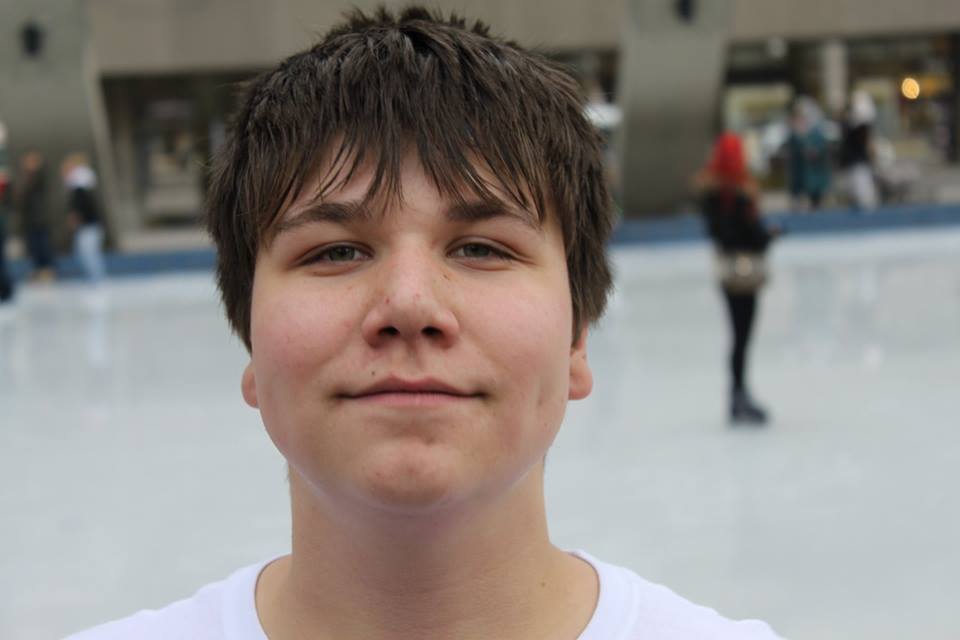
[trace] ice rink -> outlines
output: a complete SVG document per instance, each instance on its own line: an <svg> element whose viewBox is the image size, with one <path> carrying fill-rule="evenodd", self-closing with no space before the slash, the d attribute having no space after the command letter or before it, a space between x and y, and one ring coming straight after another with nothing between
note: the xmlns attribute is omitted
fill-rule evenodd
<svg viewBox="0 0 960 640"><path fill-rule="evenodd" d="M787 238L773 253L774 280L763 298L751 362L754 392L774 414L767 429L730 428L726 422L726 326L706 244L618 247L618 290L608 315L590 339L596 387L590 399L572 405L547 465L548 505L555 542L622 564L730 617L761 617L786 637L815 639L960 638L960 497L960 227L933 230ZM115 279L98 292L77 284L23 287L14 308L0 309L0 570L0 639L43 640L185 596L237 567L284 551L288 545L285 467L238 391L246 353L225 327L210 274Z"/></svg>

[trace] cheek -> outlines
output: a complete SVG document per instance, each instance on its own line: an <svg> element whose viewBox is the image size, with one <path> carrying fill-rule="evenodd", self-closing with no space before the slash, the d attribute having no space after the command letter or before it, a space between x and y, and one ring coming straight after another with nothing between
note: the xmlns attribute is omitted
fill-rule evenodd
<svg viewBox="0 0 960 640"><path fill-rule="evenodd" d="M259 404L263 420L271 437L281 450L289 448L292 439L299 437L299 425L316 410L315 404L320 398L316 391L320 374L328 369L323 366L335 359L349 341L348 335L355 324L346 312L348 305L333 304L320 295L290 295L288 291L285 295L255 296L251 321L252 355Z"/></svg>
<svg viewBox="0 0 960 640"><path fill-rule="evenodd" d="M325 334L317 329L304 309L278 300L277 304L265 305L263 314L254 314L251 327L252 345L252 354L260 385L266 385L268 390L272 390L276 387L289 389L289 383L303 377L307 372L308 364L316 351L323 349L323 345L317 343ZM279 385L270 384L282 381Z"/></svg>
<svg viewBox="0 0 960 640"><path fill-rule="evenodd" d="M270 380L286 378L285 384L302 379L324 362L344 343L347 334L354 329L356 323L349 313L350 304L346 304L342 294L335 300L321 292L304 285L299 291L282 290L273 286L273 295L255 295L251 324L253 358L258 371L262 370Z"/></svg>
<svg viewBox="0 0 960 640"><path fill-rule="evenodd" d="M482 321L490 330L489 338L493 343L488 349L508 372L517 409L528 407L537 412L536 419L540 428L553 428L563 414L568 394L572 313L565 282L560 286L547 289L535 288L500 299L485 307L488 311Z"/></svg>

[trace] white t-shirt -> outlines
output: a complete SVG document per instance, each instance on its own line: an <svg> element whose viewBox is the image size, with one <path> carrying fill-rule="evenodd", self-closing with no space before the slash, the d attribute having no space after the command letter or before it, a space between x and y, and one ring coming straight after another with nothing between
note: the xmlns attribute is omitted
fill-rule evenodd
<svg viewBox="0 0 960 640"><path fill-rule="evenodd" d="M724 618L712 609L691 603L665 587L648 582L628 569L601 562L583 552L575 551L575 555L591 564L599 575L600 588L599 599L592 618L577 640L767 640L779 638L766 623L754 620L736 622ZM258 576L269 560L238 570L226 579L203 587L191 598L179 601L159 610L145 610L128 617L70 636L67 640L268 640L259 621L255 605L255 589Z"/></svg>

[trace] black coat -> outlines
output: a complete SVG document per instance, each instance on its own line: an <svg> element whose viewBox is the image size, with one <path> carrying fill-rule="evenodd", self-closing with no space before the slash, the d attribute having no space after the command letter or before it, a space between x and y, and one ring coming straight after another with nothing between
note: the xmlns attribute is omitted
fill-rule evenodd
<svg viewBox="0 0 960 640"><path fill-rule="evenodd" d="M42 167L34 171L26 173L21 177L22 183L15 187L14 208L21 213L24 229L41 229L46 228L47 216L46 172Z"/></svg>
<svg viewBox="0 0 960 640"><path fill-rule="evenodd" d="M745 251L762 253L766 250L773 237L763 225L759 218L754 198L742 190L715 188L703 192L702 209L706 221L708 234L715 244L724 252Z"/></svg>
<svg viewBox="0 0 960 640"><path fill-rule="evenodd" d="M70 190L69 198L69 209L77 214L81 225L98 224L100 221L99 211L92 190L84 188L77 187Z"/></svg>

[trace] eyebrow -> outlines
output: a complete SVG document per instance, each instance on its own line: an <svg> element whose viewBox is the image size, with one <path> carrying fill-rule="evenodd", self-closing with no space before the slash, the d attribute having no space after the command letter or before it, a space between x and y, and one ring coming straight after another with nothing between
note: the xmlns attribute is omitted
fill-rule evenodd
<svg viewBox="0 0 960 640"><path fill-rule="evenodd" d="M540 230L541 226L540 221L536 214L526 210L513 207L501 202L495 201L482 200L478 201L470 201L453 205L447 209L446 215L448 220L456 222L477 222L502 217L515 218L527 226L535 230Z"/></svg>
<svg viewBox="0 0 960 640"><path fill-rule="evenodd" d="M352 220L371 221L373 217L371 210L354 201L340 202L322 202L316 201L308 204L291 216L282 218L272 229L268 235L271 240L282 234L310 223L328 222L338 224L343 224Z"/></svg>
<svg viewBox="0 0 960 640"><path fill-rule="evenodd" d="M342 224L354 221L365 223L373 222L377 215L373 210L357 201L335 202L316 202L307 204L294 214L279 221L269 233L269 242L282 234L311 223L327 223ZM447 219L452 222L473 223L503 217L516 219L531 229L539 231L541 227L540 220L534 213L494 201L469 201L449 206L445 213Z"/></svg>

